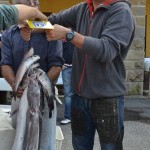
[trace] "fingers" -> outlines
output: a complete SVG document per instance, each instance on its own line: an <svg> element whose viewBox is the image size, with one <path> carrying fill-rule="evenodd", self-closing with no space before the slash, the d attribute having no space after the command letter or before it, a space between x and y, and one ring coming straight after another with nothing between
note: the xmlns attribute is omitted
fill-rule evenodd
<svg viewBox="0 0 150 150"><path fill-rule="evenodd" d="M66 33L71 29L69 29L57 24L53 25L54 29L49 30L45 30L47 39L48 41L55 40L60 40L65 39Z"/></svg>
<svg viewBox="0 0 150 150"><path fill-rule="evenodd" d="M25 90L19 87L15 93L18 98L21 98L23 94L24 91Z"/></svg>
<svg viewBox="0 0 150 150"><path fill-rule="evenodd" d="M24 5L20 4L16 4L15 7L17 8L19 16L18 21L19 19L19 23L25 24L25 20L35 20L35 19L47 21L48 20L47 17L48 16L46 16L37 9L38 8L31 7Z"/></svg>
<svg viewBox="0 0 150 150"><path fill-rule="evenodd" d="M46 16L37 9L36 8L36 13L34 21L36 19L47 21L48 20L47 16Z"/></svg>
<svg viewBox="0 0 150 150"><path fill-rule="evenodd" d="M30 39L31 34L32 30L30 28L24 27L25 28L21 28L20 31L22 37L25 41L29 41Z"/></svg>
<svg viewBox="0 0 150 150"><path fill-rule="evenodd" d="M50 41L55 40L53 34L54 34L52 30L48 29L50 30L45 30L47 40Z"/></svg>

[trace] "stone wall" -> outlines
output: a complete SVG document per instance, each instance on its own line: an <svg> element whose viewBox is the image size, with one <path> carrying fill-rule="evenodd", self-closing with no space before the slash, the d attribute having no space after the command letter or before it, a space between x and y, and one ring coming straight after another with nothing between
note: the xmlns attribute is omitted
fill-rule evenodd
<svg viewBox="0 0 150 150"><path fill-rule="evenodd" d="M143 87L144 69L144 65L145 47L145 22L146 0L130 0L130 1L132 4L132 10L135 20L136 24L135 37L132 44L126 59L125 61L126 71L127 72L126 79L127 95L143 95Z"/></svg>

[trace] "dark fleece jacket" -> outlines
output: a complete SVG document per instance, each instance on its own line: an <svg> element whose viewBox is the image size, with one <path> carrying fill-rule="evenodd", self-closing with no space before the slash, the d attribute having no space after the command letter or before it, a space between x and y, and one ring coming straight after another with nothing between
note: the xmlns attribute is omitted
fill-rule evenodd
<svg viewBox="0 0 150 150"><path fill-rule="evenodd" d="M57 14L52 14L49 18L50 22L54 24L60 24L66 27L72 28L77 32L84 35L84 41L83 45L81 49L75 48L73 58L72 83L73 89L75 93L89 99L104 98L114 97L125 94L126 89L124 83L126 73L124 64L124 60L127 54L132 41L134 36L135 25L133 17L130 8L130 3L126 0L117 0L107 3L101 4L91 16L90 14L91 8L90 3L84 2L78 4Z"/></svg>

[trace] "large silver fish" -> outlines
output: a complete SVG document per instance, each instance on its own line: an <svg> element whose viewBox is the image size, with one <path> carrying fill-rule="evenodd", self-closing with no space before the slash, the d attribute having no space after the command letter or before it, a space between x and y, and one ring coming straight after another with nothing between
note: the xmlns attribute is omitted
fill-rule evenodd
<svg viewBox="0 0 150 150"><path fill-rule="evenodd" d="M39 69L37 71L38 76L38 80L41 84L43 87L44 91L46 95L46 96L51 97L53 97L54 93L53 95L52 86L52 82L51 84L50 80L47 75L43 70Z"/></svg>
<svg viewBox="0 0 150 150"><path fill-rule="evenodd" d="M55 95L53 89L54 87L50 81L46 73L42 70L38 68L39 64L37 64L37 60L41 59L39 58L41 57L33 55L34 51L31 50L31 52L28 52L25 56L17 72L16 77L16 81L15 92L19 86L21 86L25 89L22 97L18 106L19 111L17 111L17 119L16 134L12 150L39 150L42 146L42 144L40 148L40 143L44 144L46 142L42 140L42 137L40 140L41 132L46 132L41 130L51 123L51 117L54 118L54 114L56 107L54 109L54 103ZM49 117L44 120L43 117L48 115L44 112L48 112ZM49 130L47 136L50 137L50 132ZM43 91L43 96L40 92L40 90ZM45 124L45 121L46 122L46 126L43 126L43 122ZM50 147L47 144L46 147ZM53 120L54 122L57 120ZM43 110L43 115L42 113Z"/></svg>
<svg viewBox="0 0 150 150"><path fill-rule="evenodd" d="M37 72L38 74L38 78L39 82L43 85L42 86L44 89L46 96L51 97L52 97L61 104L63 103L61 101L58 97L58 88L57 90L56 86L52 85L52 84L46 73L42 70L40 69L39 68Z"/></svg>
<svg viewBox="0 0 150 150"><path fill-rule="evenodd" d="M25 143L24 147L25 145L25 150L38 150L39 148L39 136L40 132L39 125L39 116L40 110L39 112L40 102L40 89L38 83L38 82L35 77L34 79L32 74L32 77L29 78L31 78L30 81L28 88L27 96L28 98L29 107L29 111L28 113L29 115L27 127L27 131L26 135L27 134Z"/></svg>
<svg viewBox="0 0 150 150"><path fill-rule="evenodd" d="M25 56L18 69L15 77L15 82L14 91L18 91L17 90L26 72L32 64L33 64L41 58L37 55L35 55L31 56L31 55L33 52L31 54L30 50ZM31 51L33 51L32 48Z"/></svg>
<svg viewBox="0 0 150 150"><path fill-rule="evenodd" d="M47 75L43 70L39 69L37 70L38 78L37 78L40 83L41 84L45 95L46 95L47 99L47 101L49 109L49 116L51 119L52 113L53 108L54 110L54 96L53 89L54 87L50 81L50 80Z"/></svg>
<svg viewBox="0 0 150 150"><path fill-rule="evenodd" d="M26 129L26 118L28 107L27 92L28 88L27 86L23 93L23 97L22 95L19 105L19 109L17 113L17 122L16 133L14 143L12 149L13 150L23 150L23 146L25 133Z"/></svg>

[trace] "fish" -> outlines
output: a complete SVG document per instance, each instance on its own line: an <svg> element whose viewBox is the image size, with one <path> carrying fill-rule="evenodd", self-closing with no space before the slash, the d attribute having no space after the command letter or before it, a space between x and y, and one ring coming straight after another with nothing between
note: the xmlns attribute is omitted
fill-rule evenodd
<svg viewBox="0 0 150 150"><path fill-rule="evenodd" d="M32 64L28 70L28 72L30 72L30 74L32 74L36 72L37 72L37 70L40 65L39 63L34 63L36 64ZM28 74L29 74L29 73L28 73Z"/></svg>
<svg viewBox="0 0 150 150"><path fill-rule="evenodd" d="M23 94L18 105L17 111L13 112L17 114L16 133L13 145L12 150L39 150L44 144L45 146L45 138L43 142L43 138L45 130L43 128L53 122L55 123L56 119L56 102L53 100L56 100L54 86L50 80L47 75L43 70L39 69L39 65L37 61L41 58L37 55L33 55L34 51L31 49L24 57L24 58L19 67L17 71L15 81L16 81L15 90L16 92L18 88L18 87L22 87L24 90ZM52 125L50 129L46 135L46 136L50 136L50 132L53 130L54 124ZM51 145L55 147L55 144L51 144ZM47 148L50 145L46 145Z"/></svg>
<svg viewBox="0 0 150 150"><path fill-rule="evenodd" d="M33 64L41 58L37 55L30 56L31 54L30 55L28 54L26 54L25 58L24 58L19 67L16 74L15 79L14 89L12 89L16 92L24 76L26 72L32 64ZM30 53L30 51L28 52Z"/></svg>
<svg viewBox="0 0 150 150"><path fill-rule="evenodd" d="M43 70L39 69L37 71L38 76L37 74L37 79L42 86L42 88L44 92L45 96L46 94L49 110L49 116L51 119L52 113L53 108L54 110L54 97L53 88L54 88L50 80L47 75Z"/></svg>
<svg viewBox="0 0 150 150"><path fill-rule="evenodd" d="M38 81L40 82L43 87L45 93L47 97L51 97L49 98L53 97L54 93L53 95L52 87L53 89L52 84L46 73L41 69L39 68L37 71L38 76L37 77Z"/></svg>
<svg viewBox="0 0 150 150"><path fill-rule="evenodd" d="M14 141L12 148L12 150L23 150L23 146L25 133L26 129L26 117L28 109L28 103L27 96L28 86L27 86L23 93L22 97L21 97L19 105L19 109L17 113L17 120L16 133Z"/></svg>
<svg viewBox="0 0 150 150"><path fill-rule="evenodd" d="M45 93L48 97L52 97L61 104L63 103L61 101L58 97L58 91L57 87L53 85L47 75L43 70L39 69L38 70L38 79L39 81L42 85L44 89Z"/></svg>
<svg viewBox="0 0 150 150"><path fill-rule="evenodd" d="M54 86L55 95L55 99L59 104L63 104L62 103L58 96L59 95L58 90L56 86Z"/></svg>
<svg viewBox="0 0 150 150"><path fill-rule="evenodd" d="M38 84L38 82L36 78L36 74L32 74L30 78L30 82L28 86L27 96L28 98L29 107L28 112L28 117L30 117L26 120L28 120L26 138L25 143L24 147L25 145L25 150L38 150L39 148L39 142L40 134L39 121L40 117L39 119L40 114L39 116L40 112L39 110L40 104L40 88Z"/></svg>

